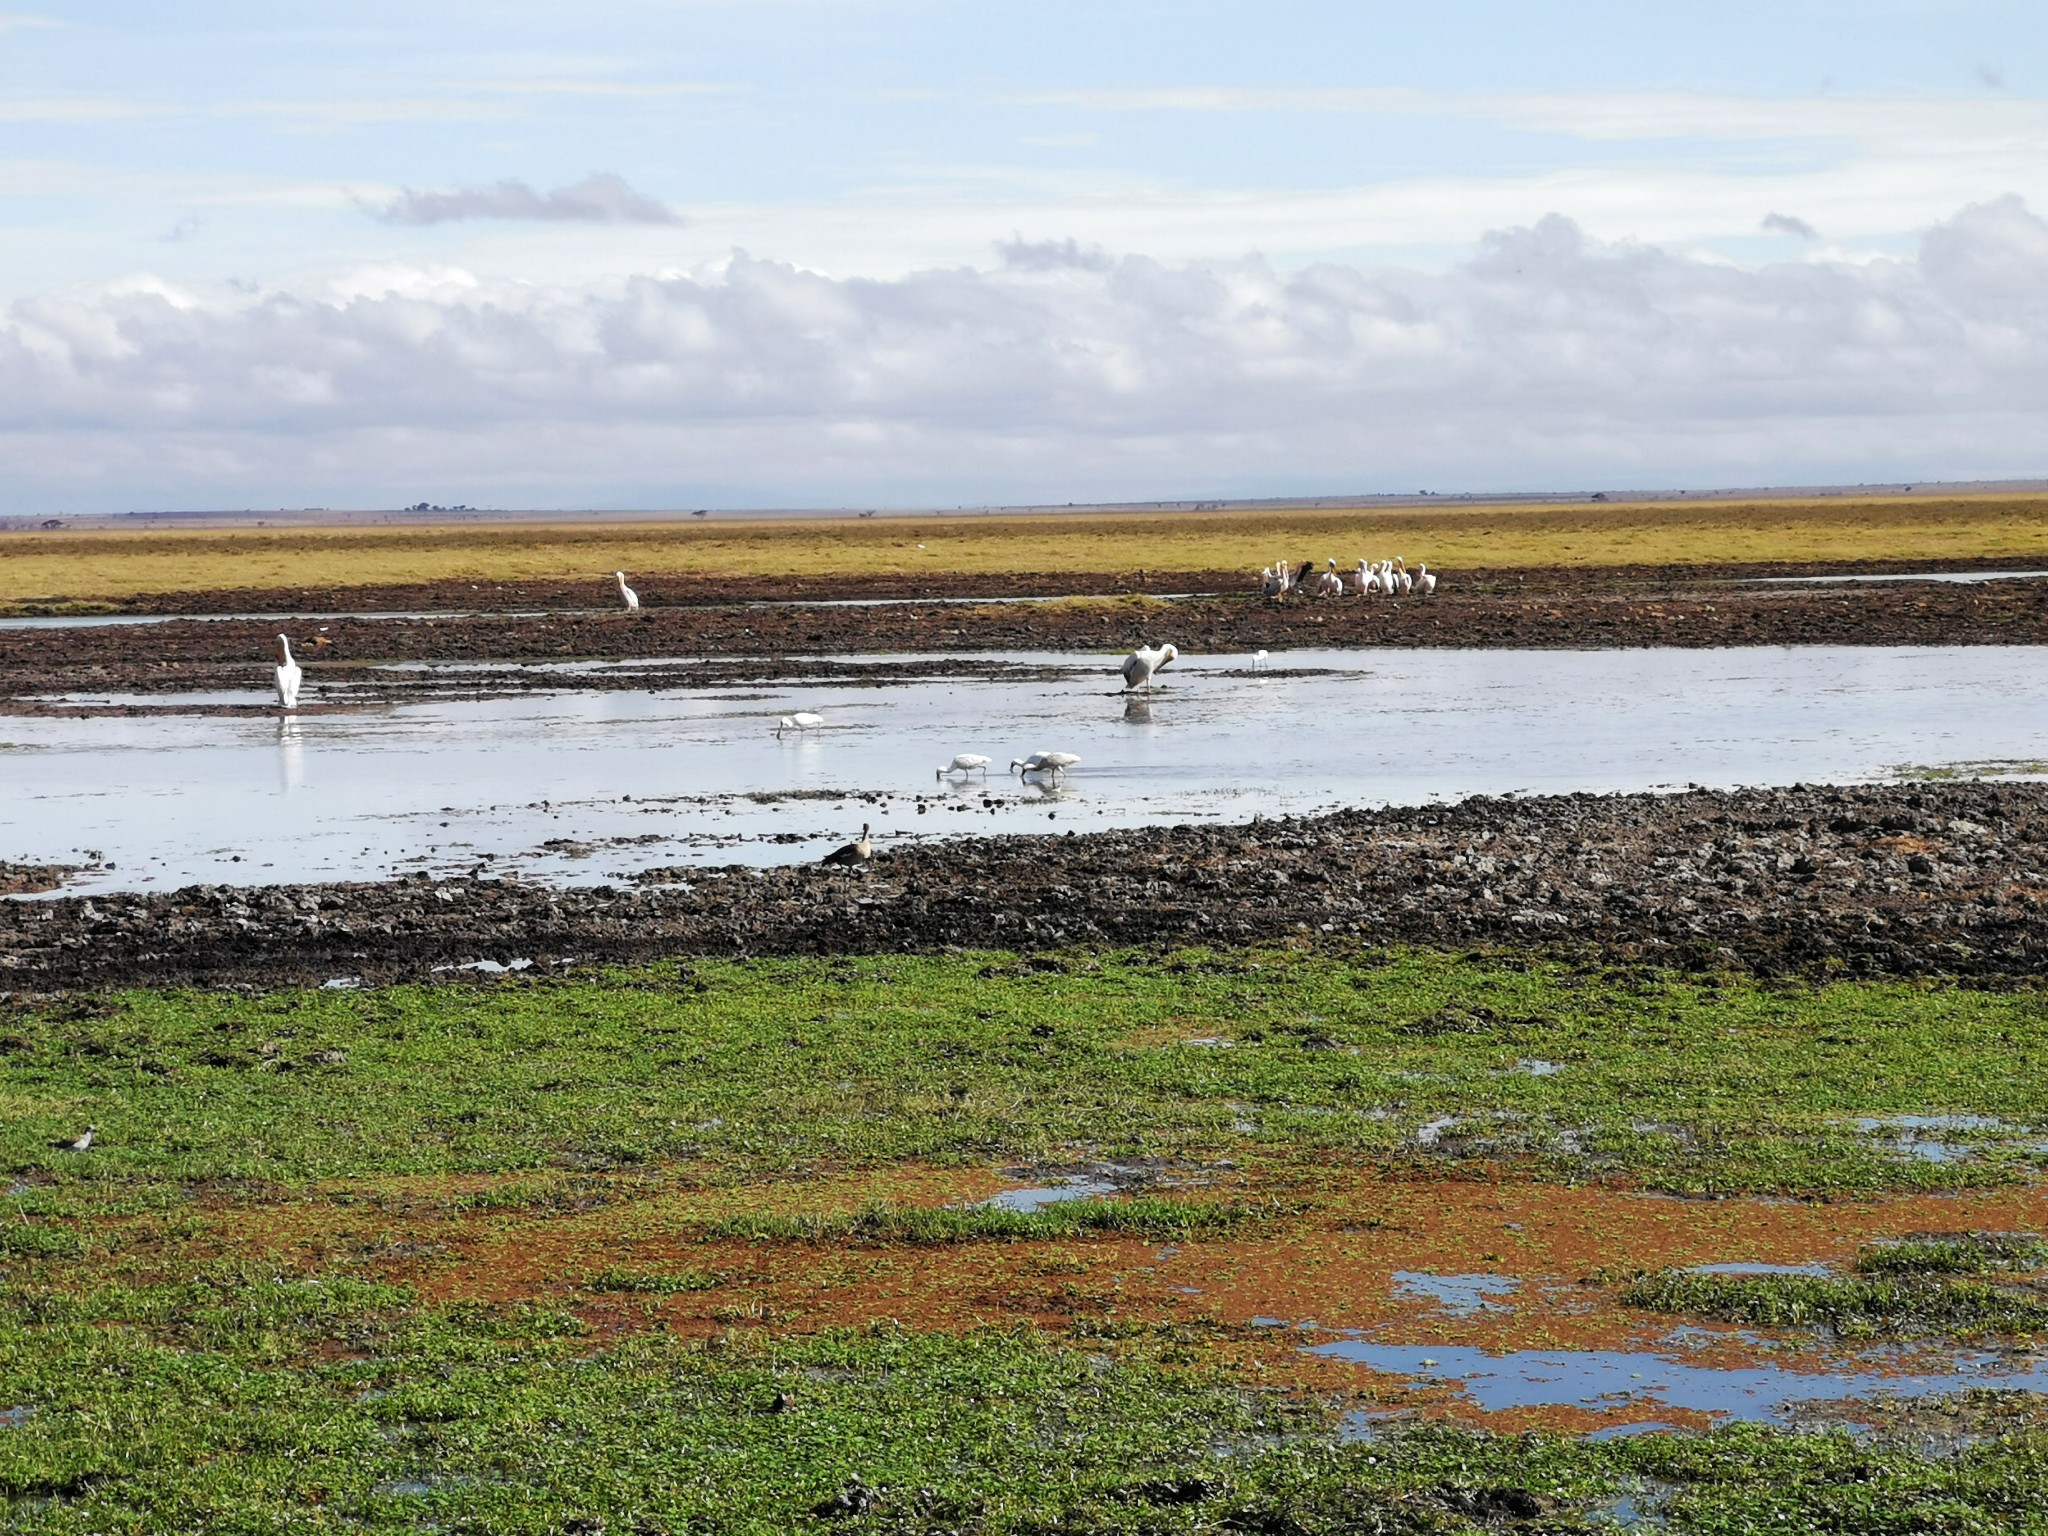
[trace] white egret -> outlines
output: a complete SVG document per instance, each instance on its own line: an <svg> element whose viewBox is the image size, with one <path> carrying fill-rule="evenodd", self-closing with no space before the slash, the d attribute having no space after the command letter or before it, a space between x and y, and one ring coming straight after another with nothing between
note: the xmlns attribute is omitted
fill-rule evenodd
<svg viewBox="0 0 2048 1536"><path fill-rule="evenodd" d="M1150 691L1152 676L1176 660L1178 655L1177 648L1169 643L1156 648L1149 648L1142 645L1135 649L1122 665L1121 670L1126 690L1142 687Z"/></svg>
<svg viewBox="0 0 2048 1536"><path fill-rule="evenodd" d="M799 711L779 718L775 734L779 737L787 731L803 732L823 726L822 717L816 713Z"/></svg>
<svg viewBox="0 0 2048 1536"><path fill-rule="evenodd" d="M935 777L944 778L954 774L968 774L981 773L984 777L993 760L989 756L978 754L965 753L957 755L947 764L938 769Z"/></svg>
<svg viewBox="0 0 2048 1536"><path fill-rule="evenodd" d="M1261 671L1265 669L1268 661L1268 652L1262 648L1254 653L1252 659L1252 669Z"/></svg>
<svg viewBox="0 0 2048 1536"><path fill-rule="evenodd" d="M286 710L296 710L302 677L302 670L293 659L287 636L280 634L276 638L279 661L274 672L276 690L280 706Z"/></svg>
<svg viewBox="0 0 2048 1536"><path fill-rule="evenodd" d="M821 860L821 864L833 866L858 866L867 864L872 856L869 825L864 822L859 840L834 850Z"/></svg>
<svg viewBox="0 0 2048 1536"><path fill-rule="evenodd" d="M638 611L640 603L636 592L627 585L623 572L619 571L614 573L617 585L627 611Z"/></svg>

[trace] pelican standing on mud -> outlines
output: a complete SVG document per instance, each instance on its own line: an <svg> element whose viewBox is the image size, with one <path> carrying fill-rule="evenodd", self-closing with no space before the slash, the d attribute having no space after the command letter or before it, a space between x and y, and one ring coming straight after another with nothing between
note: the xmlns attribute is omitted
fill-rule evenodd
<svg viewBox="0 0 2048 1536"><path fill-rule="evenodd" d="M277 654L280 660L274 670L275 687L280 707L286 710L296 710L302 677L301 669L292 657L288 638L281 634L276 637Z"/></svg>
<svg viewBox="0 0 2048 1536"><path fill-rule="evenodd" d="M1141 645L1123 662L1121 670L1126 690L1142 687L1150 692L1152 676L1172 663L1179 656L1176 647L1170 643L1152 649Z"/></svg>
<svg viewBox="0 0 2048 1536"><path fill-rule="evenodd" d="M614 576L626 610L630 612L638 612L640 605L638 595L626 582L623 571L617 571Z"/></svg>

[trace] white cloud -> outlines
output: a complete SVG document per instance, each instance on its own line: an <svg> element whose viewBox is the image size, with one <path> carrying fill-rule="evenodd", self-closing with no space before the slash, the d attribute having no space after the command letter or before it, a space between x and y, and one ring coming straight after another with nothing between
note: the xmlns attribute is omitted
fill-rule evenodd
<svg viewBox="0 0 2048 1536"><path fill-rule="evenodd" d="M2048 463L2048 224L2011 198L1966 209L1928 234L1914 259L1737 266L1642 245L1599 243L1557 216L1490 236L1473 258L1441 274L1329 264L1281 274L1263 263L1100 259L1076 241L1014 246L1006 263L845 281L746 256L698 273L548 289L398 267L303 291L203 295L156 282L46 294L11 305L0 324L0 471L11 510L53 504L388 504L422 497L486 504L963 501L1382 488L1853 480L2041 471Z"/></svg>
<svg viewBox="0 0 2048 1536"><path fill-rule="evenodd" d="M666 205L635 191L617 175L594 173L580 182L540 194L521 180L504 180L491 185L425 192L409 189L372 212L387 223L423 225L481 219L588 223L673 224L681 221Z"/></svg>

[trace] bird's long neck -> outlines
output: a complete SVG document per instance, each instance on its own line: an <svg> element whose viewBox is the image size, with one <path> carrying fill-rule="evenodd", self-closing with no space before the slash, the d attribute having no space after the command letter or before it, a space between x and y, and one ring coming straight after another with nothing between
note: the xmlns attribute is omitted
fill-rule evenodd
<svg viewBox="0 0 2048 1536"><path fill-rule="evenodd" d="M288 638L280 636L278 642L280 661L282 665L289 666L293 664L293 659L290 651Z"/></svg>

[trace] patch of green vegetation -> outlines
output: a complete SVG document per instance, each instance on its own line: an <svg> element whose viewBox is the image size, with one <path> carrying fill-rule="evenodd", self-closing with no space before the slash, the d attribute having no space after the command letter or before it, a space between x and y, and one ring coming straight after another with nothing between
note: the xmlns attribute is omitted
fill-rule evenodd
<svg viewBox="0 0 2048 1536"><path fill-rule="evenodd" d="M1240 1204L1142 1197L1125 1200L1072 1200L1029 1211L987 1206L924 1208L875 1205L849 1215L789 1216L764 1213L740 1215L710 1226L707 1236L753 1240L819 1242L874 1241L918 1244L1056 1239L1094 1233L1165 1237L1217 1236L1265 1212L1264 1208Z"/></svg>
<svg viewBox="0 0 2048 1536"><path fill-rule="evenodd" d="M586 1290L607 1293L635 1293L659 1295L674 1295L715 1289L726 1283L727 1277L724 1273L692 1269L658 1272L612 1266L589 1276L583 1283Z"/></svg>
<svg viewBox="0 0 2048 1536"><path fill-rule="evenodd" d="M1671 1529L1692 1532L1822 1531L1864 1536L1910 1531L2048 1532L2048 1438L2022 1416L1998 1437L1935 1456L1835 1433L1790 1434L1751 1428L1592 1442L1536 1434L1498 1437L1441 1426L1389 1426L1368 1443L1339 1443L1336 1401L1238 1384L1202 1357L1209 1333L1163 1327L1057 1335L1029 1329L934 1335L887 1327L778 1339L742 1331L691 1343L663 1334L628 1336L598 1348L574 1320L555 1313L423 1307L409 1293L332 1274L290 1274L245 1264L152 1285L89 1286L60 1295L56 1265L31 1289L0 1288L0 1487L9 1529L55 1535L320 1530L759 1536L808 1529L1022 1536L1240 1531L1325 1536L1364 1531L1436 1536L1503 1529L1593 1530L1623 1489L1653 1487Z"/></svg>
<svg viewBox="0 0 2048 1536"><path fill-rule="evenodd" d="M1854 1267L1862 1274L1971 1274L2048 1268L2048 1242L2033 1234L1971 1232L1920 1236L1867 1245L1859 1253Z"/></svg>
<svg viewBox="0 0 2048 1536"><path fill-rule="evenodd" d="M554 981L438 984L356 992L123 993L96 1005L7 1010L0 1064L0 1168L44 1179L49 1210L97 1209L208 1180L293 1185L320 1178L518 1172L610 1173L686 1162L721 1178L900 1163L1068 1162L1083 1158L1516 1161L1562 1178L1620 1175L1665 1190L1830 1192L1971 1187L2032 1175L2043 1155L1992 1130L1943 1133L1978 1155L1926 1162L1853 1130L1855 1116L1967 1113L2011 1127L2048 1123L2048 996L1899 984L1780 985L1733 977L1591 968L1505 956L1407 952L1336 955L1277 949L1019 957L1001 955L704 962ZM537 1181L531 1189L463 1197L478 1207L558 1198ZM57 1146L89 1123L100 1133L86 1154ZM1417 1130L1449 1119L1427 1146Z"/></svg>
<svg viewBox="0 0 2048 1536"><path fill-rule="evenodd" d="M1635 1277L1620 1292L1624 1303L1654 1311L1699 1315L1761 1326L1822 1328L1842 1337L1861 1338L1883 1334L1938 1333L1963 1337L1986 1335L2034 1335L2048 1330L2048 1303L1978 1282L1920 1276L1836 1277L1797 1275L1735 1275L1666 1270Z"/></svg>

